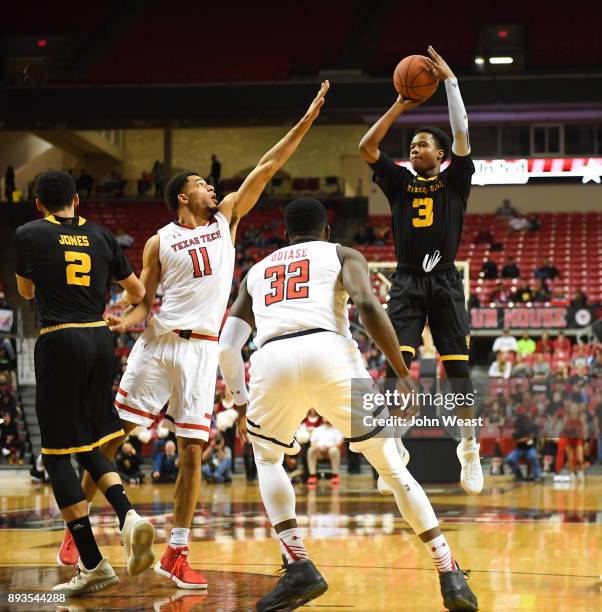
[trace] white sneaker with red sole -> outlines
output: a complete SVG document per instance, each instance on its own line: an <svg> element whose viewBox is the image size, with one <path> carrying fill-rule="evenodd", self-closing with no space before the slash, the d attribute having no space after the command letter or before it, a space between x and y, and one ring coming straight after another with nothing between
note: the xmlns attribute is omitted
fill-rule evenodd
<svg viewBox="0 0 602 612"><path fill-rule="evenodd" d="M173 547L169 544L166 550L160 561L156 564L154 569L157 574L167 577L174 581L179 588L184 589L207 589L208 585L207 581L202 573L191 568L188 563L188 557L189 551L188 546Z"/></svg>
<svg viewBox="0 0 602 612"><path fill-rule="evenodd" d="M56 558L57 565L62 566L72 566L77 564L80 557L79 552L69 529L66 529L61 546Z"/></svg>

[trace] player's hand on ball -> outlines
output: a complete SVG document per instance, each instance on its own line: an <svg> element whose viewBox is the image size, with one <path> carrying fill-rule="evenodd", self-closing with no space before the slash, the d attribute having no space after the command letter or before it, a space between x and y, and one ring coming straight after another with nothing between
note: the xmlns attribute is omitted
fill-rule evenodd
<svg viewBox="0 0 602 612"><path fill-rule="evenodd" d="M330 88L330 84L327 79L326 81L322 82L319 92L310 105L306 114L305 119L312 122L318 117L320 110L324 103L326 94Z"/></svg>
<svg viewBox="0 0 602 612"><path fill-rule="evenodd" d="M104 318L109 327L110 331L120 333L126 333L127 329L126 325L125 325L123 320L119 317L112 315L108 315Z"/></svg>
<svg viewBox="0 0 602 612"><path fill-rule="evenodd" d="M432 46L429 46L427 50L430 57L427 57L426 60L431 68L440 80L444 80L456 77L448 65Z"/></svg>
<svg viewBox="0 0 602 612"><path fill-rule="evenodd" d="M424 102L426 100L420 100L404 99L400 94L397 99L397 103L402 106L402 112L406 112L415 108Z"/></svg>

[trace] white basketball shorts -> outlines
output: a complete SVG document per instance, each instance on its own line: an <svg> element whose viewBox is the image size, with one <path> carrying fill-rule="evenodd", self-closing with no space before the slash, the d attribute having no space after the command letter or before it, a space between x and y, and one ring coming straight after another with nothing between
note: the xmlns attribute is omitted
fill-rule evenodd
<svg viewBox="0 0 602 612"><path fill-rule="evenodd" d="M346 437L352 439L370 435L375 427L368 425L362 426L365 411L358 398L358 393L375 391L372 380L363 363L361 355L354 341L332 332L321 332L313 334L273 341L265 345L251 356L249 405L247 411L247 428L254 446L267 446L272 451L294 454L301 448L293 437L307 412L312 407ZM355 399L352 403L352 380Z"/></svg>
<svg viewBox="0 0 602 612"><path fill-rule="evenodd" d="M115 401L120 417L126 421L149 427L165 404L169 401L168 414L175 420L176 436L208 440L213 409L218 359L218 342L209 340L180 338L176 333L170 332L151 338L146 330L137 340L129 357L126 370L121 380Z"/></svg>

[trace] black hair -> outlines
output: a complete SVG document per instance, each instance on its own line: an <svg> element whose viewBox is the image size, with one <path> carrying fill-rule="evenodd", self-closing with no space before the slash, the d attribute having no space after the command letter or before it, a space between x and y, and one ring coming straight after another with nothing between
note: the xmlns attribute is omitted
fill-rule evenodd
<svg viewBox="0 0 602 612"><path fill-rule="evenodd" d="M284 220L286 229L289 239L299 236L313 236L318 234L327 225L327 215L326 210L322 203L315 199L307 197L302 197L294 200L287 205L284 212Z"/></svg>
<svg viewBox="0 0 602 612"><path fill-rule="evenodd" d="M428 126L421 126L414 131L413 136L419 133L429 133L434 137L437 147L443 149L444 155L441 161L446 161L449 157L451 149L451 143L449 137L445 131L437 127L426 125Z"/></svg>
<svg viewBox="0 0 602 612"><path fill-rule="evenodd" d="M165 201L170 211L177 213L179 206L178 196L183 192L183 189L187 182L190 176L201 176L197 171L184 171L177 174L173 177L170 180L167 184L165 191Z"/></svg>
<svg viewBox="0 0 602 612"><path fill-rule="evenodd" d="M63 171L50 170L39 175L35 182L34 191L35 195L49 212L53 213L61 210L71 205L74 199L76 192L76 184L73 176L68 173Z"/></svg>

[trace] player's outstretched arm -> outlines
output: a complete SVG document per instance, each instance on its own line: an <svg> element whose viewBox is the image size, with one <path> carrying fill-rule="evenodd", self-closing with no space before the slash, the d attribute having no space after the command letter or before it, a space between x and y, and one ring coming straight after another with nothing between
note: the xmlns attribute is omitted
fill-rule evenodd
<svg viewBox="0 0 602 612"><path fill-rule="evenodd" d="M230 222L233 238L238 220L252 209L268 183L276 173L287 161L295 151L305 135L319 114L330 86L329 81L324 81L317 94L302 118L281 140L264 155L254 169L247 177L238 191L226 196L219 206L219 210L223 213Z"/></svg>
<svg viewBox="0 0 602 612"><path fill-rule="evenodd" d="M254 317L252 309L252 301L246 287L246 278L242 283L236 300L231 309L228 317L220 335L219 344L219 366L226 385L233 395L234 403L239 415L238 428L239 435L244 441L248 442L246 431L246 410L248 399L245 378L245 370L241 350L251 334L254 323Z"/></svg>
<svg viewBox="0 0 602 612"><path fill-rule="evenodd" d="M452 151L459 156L465 156L469 155L471 150L470 146L468 130L468 124L466 110L461 96L457 79L448 65L432 46L428 46L428 51L429 57L427 61L431 67L444 82L447 96L450 121L453 137Z"/></svg>
<svg viewBox="0 0 602 612"><path fill-rule="evenodd" d="M402 356L394 329L385 311L373 292L370 280L368 265L362 254L350 248L338 246L337 251L342 267L342 280L344 287L358 309L362 320L368 333L382 351L399 378L409 377L409 372Z"/></svg>
<svg viewBox="0 0 602 612"><path fill-rule="evenodd" d="M154 235L146 242L143 253L143 269L141 273L140 281L143 287L143 298L136 304L129 307L124 313L122 317L117 317L110 314L107 318L107 322L111 331L123 333L129 328L132 327L145 320L152 308L160 278L161 267L160 269L159 251L160 241L158 235ZM127 290L127 288L122 282L122 286Z"/></svg>
<svg viewBox="0 0 602 612"><path fill-rule="evenodd" d="M403 99L400 94L396 101L386 112L366 133L362 138L358 146L359 151L363 159L369 163L375 163L380 157L380 151L379 147L381 142L394 122L401 114L414 108L420 105L423 101L416 101L408 99Z"/></svg>

